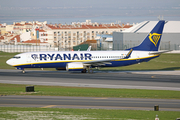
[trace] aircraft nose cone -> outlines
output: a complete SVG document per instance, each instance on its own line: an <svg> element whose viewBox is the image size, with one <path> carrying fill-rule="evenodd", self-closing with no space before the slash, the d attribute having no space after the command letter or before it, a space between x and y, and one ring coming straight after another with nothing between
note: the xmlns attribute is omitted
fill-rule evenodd
<svg viewBox="0 0 180 120"><path fill-rule="evenodd" d="M12 65L12 60L10 59L6 61L6 64L11 65Z"/></svg>

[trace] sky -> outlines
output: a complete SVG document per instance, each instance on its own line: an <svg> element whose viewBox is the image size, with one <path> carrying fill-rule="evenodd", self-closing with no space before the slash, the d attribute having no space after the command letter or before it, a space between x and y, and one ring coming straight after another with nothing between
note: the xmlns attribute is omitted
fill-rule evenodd
<svg viewBox="0 0 180 120"><path fill-rule="evenodd" d="M50 21L56 20L57 22L66 21L80 20L84 19L84 21L87 19L93 19L93 18L98 21L98 20L103 22L105 21L109 22L117 20L124 20L124 22L140 22L146 18L148 19L152 19L154 17L155 20L157 20L157 16L161 15L165 18L171 18L175 20L180 20L180 0L124 0L0 0L0 22L20 20L40 20L38 19L45 20L52 20Z"/></svg>

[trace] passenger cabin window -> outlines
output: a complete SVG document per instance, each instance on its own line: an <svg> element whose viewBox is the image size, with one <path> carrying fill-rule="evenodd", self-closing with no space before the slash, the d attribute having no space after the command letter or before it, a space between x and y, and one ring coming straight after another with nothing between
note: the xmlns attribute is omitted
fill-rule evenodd
<svg viewBox="0 0 180 120"><path fill-rule="evenodd" d="M14 56L13 58L20 59L22 57L18 56Z"/></svg>

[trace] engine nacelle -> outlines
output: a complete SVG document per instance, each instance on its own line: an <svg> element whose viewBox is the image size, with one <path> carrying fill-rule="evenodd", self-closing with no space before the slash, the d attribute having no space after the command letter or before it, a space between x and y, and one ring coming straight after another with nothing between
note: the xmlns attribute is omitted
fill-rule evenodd
<svg viewBox="0 0 180 120"><path fill-rule="evenodd" d="M72 63L67 63L66 68L67 71L82 71L84 68L83 63L76 62L78 63L74 62Z"/></svg>

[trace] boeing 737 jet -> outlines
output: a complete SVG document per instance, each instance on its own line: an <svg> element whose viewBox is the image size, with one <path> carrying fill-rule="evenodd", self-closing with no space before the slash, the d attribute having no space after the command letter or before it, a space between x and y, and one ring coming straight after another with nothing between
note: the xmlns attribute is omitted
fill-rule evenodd
<svg viewBox="0 0 180 120"><path fill-rule="evenodd" d="M143 41L140 45L123 51L70 51L65 51L43 52L31 52L23 53L16 55L12 58L6 61L6 63L18 69L22 70L23 73L25 73L24 69L27 68L55 68L59 70L63 69L69 71L80 71L84 73L88 70L89 72L91 68L98 67L110 67L125 66L139 63L143 62L147 62L152 59L155 58L159 57L162 52L159 52L158 50L160 43L165 22L164 20L160 20L156 25Z"/></svg>

